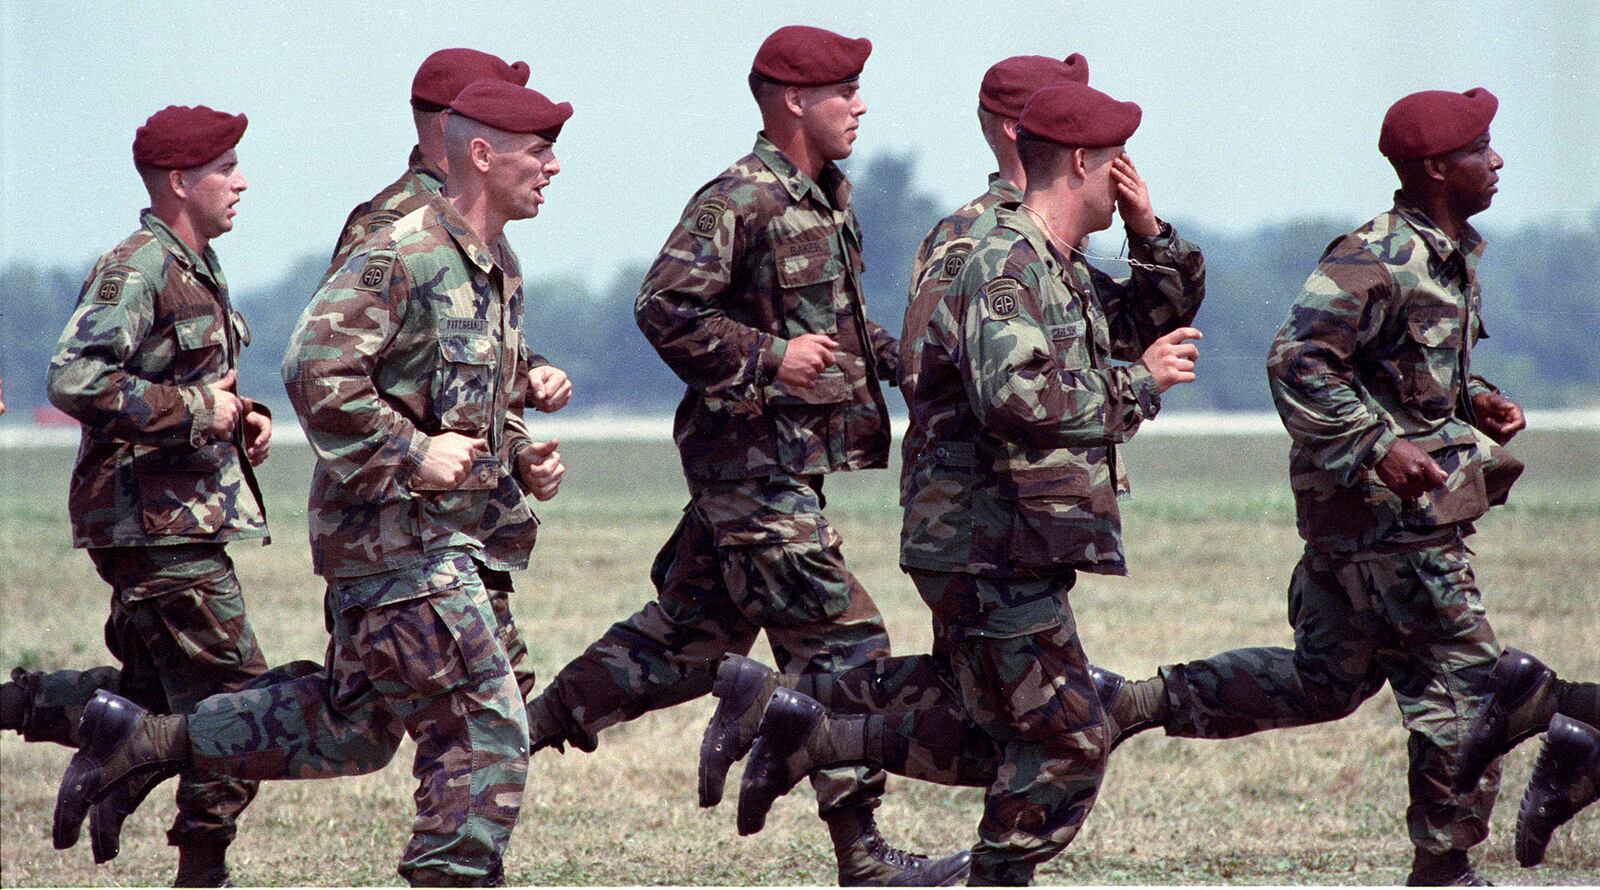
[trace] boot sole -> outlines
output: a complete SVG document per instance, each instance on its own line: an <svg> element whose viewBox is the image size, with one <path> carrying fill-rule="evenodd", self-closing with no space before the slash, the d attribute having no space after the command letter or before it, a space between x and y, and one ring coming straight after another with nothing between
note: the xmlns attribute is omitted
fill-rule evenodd
<svg viewBox="0 0 1600 890"><path fill-rule="evenodd" d="M52 841L55 849L67 849L75 846L80 837L82 825L95 796L100 790L100 768L107 754L129 735L137 721L137 712L116 705L116 700L99 692L85 708L80 724L80 736L86 743L70 760L59 787L52 819Z"/></svg>
<svg viewBox="0 0 1600 890"><path fill-rule="evenodd" d="M739 661L730 678L725 680L721 664L712 690L719 703L703 734L699 755L698 790L700 808L716 807L723 798L727 775L733 765L748 753L752 743L739 744L736 716L757 705L755 699L761 687L762 672L748 669L748 665Z"/></svg>
<svg viewBox="0 0 1600 890"><path fill-rule="evenodd" d="M753 774L773 772L784 767L780 765L798 749L803 740L817 727L823 716L822 711L801 707L774 709L770 702L758 728L739 795L737 821L738 833L743 837L762 831L773 801L790 791L801 777L784 776L786 786L771 796L760 810L756 810L755 796L758 790L751 780ZM771 770L757 769L757 765L770 759L775 767Z"/></svg>
<svg viewBox="0 0 1600 890"><path fill-rule="evenodd" d="M1600 756L1594 749L1584 749L1570 736L1575 730L1567 719L1558 715L1551 725L1551 732L1537 757L1529 784L1520 803L1514 845L1519 864L1526 869L1543 863L1549 842L1557 829L1571 819L1583 807L1573 808L1562 799L1564 812L1557 814L1558 818L1549 819L1539 814L1539 798L1544 797L1541 786L1547 785L1553 788L1572 782L1585 769L1593 768L1593 760ZM1532 837L1532 823L1536 820L1549 826L1541 842L1536 843ZM1561 800L1560 795L1550 795L1549 800ZM1571 760L1563 769L1563 761Z"/></svg>

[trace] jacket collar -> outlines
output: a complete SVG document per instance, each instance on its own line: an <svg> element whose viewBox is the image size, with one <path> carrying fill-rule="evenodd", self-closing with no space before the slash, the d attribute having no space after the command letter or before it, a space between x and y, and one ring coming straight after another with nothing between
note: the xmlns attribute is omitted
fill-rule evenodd
<svg viewBox="0 0 1600 890"><path fill-rule="evenodd" d="M198 254L177 235L168 224L147 207L140 213L141 226L152 233L158 242L183 268L205 279L220 291L225 291L227 286L215 254L208 243L202 255Z"/></svg>
<svg viewBox="0 0 1600 890"><path fill-rule="evenodd" d="M426 159L418 146L414 146L408 159L408 172L422 181L432 192L441 192L444 184L445 174Z"/></svg>
<svg viewBox="0 0 1600 890"><path fill-rule="evenodd" d="M1459 244L1453 240L1433 222L1423 210L1403 198L1402 192L1396 190L1393 212L1417 233L1439 261L1446 261L1454 252L1461 251L1463 261L1473 265L1483 252L1484 240L1474 227L1464 221Z"/></svg>
<svg viewBox="0 0 1600 890"><path fill-rule="evenodd" d="M833 162L827 162L822 169L820 176L821 182L832 184L834 193L830 196L823 186L799 170L764 134L760 132L757 136L753 152L775 175L797 203L810 193L816 201L835 210L846 210L849 206L851 186L846 176Z"/></svg>

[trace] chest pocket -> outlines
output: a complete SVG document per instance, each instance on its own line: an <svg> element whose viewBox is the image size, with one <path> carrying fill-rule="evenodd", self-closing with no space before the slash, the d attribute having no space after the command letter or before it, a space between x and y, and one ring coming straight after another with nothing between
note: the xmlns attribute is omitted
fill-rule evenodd
<svg viewBox="0 0 1600 890"><path fill-rule="evenodd" d="M226 363L226 334L218 317L212 313L177 319L174 323L174 334L177 348L173 366L173 383L177 385L192 384L223 373Z"/></svg>
<svg viewBox="0 0 1600 890"><path fill-rule="evenodd" d="M787 336L809 333L837 333L837 308L835 304L835 282L847 271L836 244L837 233L815 228L796 234L775 228L771 232L774 270Z"/></svg>
<svg viewBox="0 0 1600 890"><path fill-rule="evenodd" d="M1432 416L1441 416L1450 412L1455 401L1458 365L1461 357L1463 331L1460 317L1452 307L1430 307L1409 313L1406 325L1406 341L1397 360L1403 398L1407 403Z"/></svg>
<svg viewBox="0 0 1600 890"><path fill-rule="evenodd" d="M440 429L478 435L485 434L490 413L495 369L495 342L490 336L454 334L438 336L440 360L433 376L432 401Z"/></svg>

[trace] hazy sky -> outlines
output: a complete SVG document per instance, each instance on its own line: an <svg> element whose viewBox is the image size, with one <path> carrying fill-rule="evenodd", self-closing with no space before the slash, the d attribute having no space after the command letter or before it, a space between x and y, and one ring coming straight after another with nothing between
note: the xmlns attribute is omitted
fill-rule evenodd
<svg viewBox="0 0 1600 890"><path fill-rule="evenodd" d="M872 39L875 48L861 81L869 111L856 146L857 160L884 151L917 152L919 181L952 208L979 191L991 164L973 114L980 75L991 63L1011 54L1087 55L1093 86L1144 107L1144 124L1129 144L1160 213L1234 231L1289 217L1323 214L1356 224L1387 206L1393 175L1375 149L1382 112L1397 97L1417 89L1488 87L1502 99L1492 138L1507 162L1497 203L1478 220L1491 227L1554 219L1585 221L1600 203L1600 12L1592 2L1086 2L785 2L307 3L0 3L0 147L3 260L82 267L133 229L145 198L129 157L134 130L165 104L205 104L251 117L239 154L250 185L233 231L215 244L236 290L266 283L296 257L329 251L347 210L399 175L413 139L406 100L414 67L435 48L471 46L532 64L532 86L577 108L557 147L563 166L540 217L508 228L530 274L575 273L602 281L622 262L650 258L694 189L748 150L759 122L743 80L757 45L777 25L805 22Z"/></svg>

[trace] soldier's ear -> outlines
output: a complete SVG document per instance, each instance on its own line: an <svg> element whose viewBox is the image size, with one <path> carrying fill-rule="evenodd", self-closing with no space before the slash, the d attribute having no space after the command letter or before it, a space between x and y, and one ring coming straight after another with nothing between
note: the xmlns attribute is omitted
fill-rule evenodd
<svg viewBox="0 0 1600 890"><path fill-rule="evenodd" d="M801 89L794 86L784 86L783 97L785 109L794 117L802 117L805 107Z"/></svg>
<svg viewBox="0 0 1600 890"><path fill-rule="evenodd" d="M1007 118L1002 121L1002 130L1007 140L1013 143L1017 141L1019 121L1013 118Z"/></svg>
<svg viewBox="0 0 1600 890"><path fill-rule="evenodd" d="M188 185L184 176L184 171L175 169L165 171L164 184L171 193L180 199L186 198Z"/></svg>
<svg viewBox="0 0 1600 890"><path fill-rule="evenodd" d="M1428 179L1436 181L1443 181L1445 178L1443 167L1444 162L1442 156L1436 156L1423 159L1420 166L1423 173Z"/></svg>
<svg viewBox="0 0 1600 890"><path fill-rule="evenodd" d="M486 173L491 165L490 157L494 154L494 149L487 140L481 137L474 137L468 144L468 158L475 168L482 173Z"/></svg>

